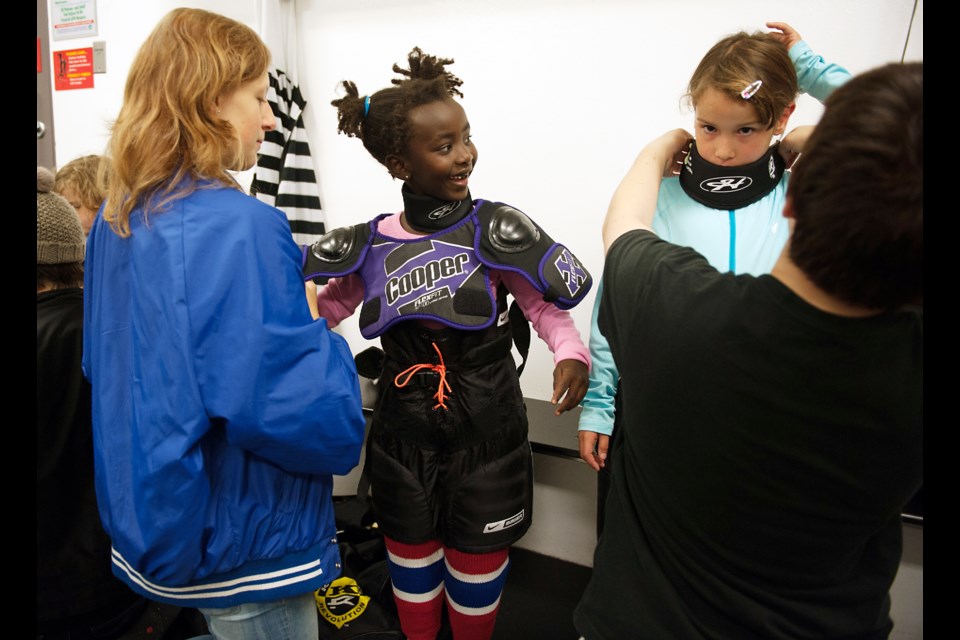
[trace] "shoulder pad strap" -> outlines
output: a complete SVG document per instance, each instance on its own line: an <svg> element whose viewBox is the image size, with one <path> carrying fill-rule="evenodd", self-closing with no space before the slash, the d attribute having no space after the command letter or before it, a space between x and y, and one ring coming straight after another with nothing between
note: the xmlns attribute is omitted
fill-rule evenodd
<svg viewBox="0 0 960 640"><path fill-rule="evenodd" d="M356 271L362 263L362 258L372 238L372 223L363 223L352 226L333 229L322 236L313 244L303 246L303 271L305 280L319 280L325 283L329 278L344 276Z"/></svg>

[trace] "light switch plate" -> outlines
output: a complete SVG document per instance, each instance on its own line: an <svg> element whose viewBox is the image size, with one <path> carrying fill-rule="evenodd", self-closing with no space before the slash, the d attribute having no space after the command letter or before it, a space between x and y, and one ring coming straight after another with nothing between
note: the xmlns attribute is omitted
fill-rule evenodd
<svg viewBox="0 0 960 640"><path fill-rule="evenodd" d="M93 73L106 73L106 57L105 48L106 44L105 41L95 41L93 44Z"/></svg>

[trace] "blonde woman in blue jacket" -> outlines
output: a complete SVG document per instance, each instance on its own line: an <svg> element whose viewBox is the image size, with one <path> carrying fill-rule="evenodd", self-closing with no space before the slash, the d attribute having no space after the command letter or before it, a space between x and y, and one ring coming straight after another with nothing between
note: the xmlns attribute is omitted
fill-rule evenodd
<svg viewBox="0 0 960 640"><path fill-rule="evenodd" d="M332 474L345 474L358 463L364 428L357 375L347 343L311 315L302 278L301 255L283 213L243 192L228 172L252 168L265 134L276 122L267 102L269 51L252 29L222 16L195 9L176 9L161 20L135 57L108 150L112 161L107 198L89 234L85 274L84 370L91 383L96 492L102 523L112 542L113 573L145 598L200 609L216 639L316 640L319 631L314 591L339 576L341 568L332 505Z"/></svg>

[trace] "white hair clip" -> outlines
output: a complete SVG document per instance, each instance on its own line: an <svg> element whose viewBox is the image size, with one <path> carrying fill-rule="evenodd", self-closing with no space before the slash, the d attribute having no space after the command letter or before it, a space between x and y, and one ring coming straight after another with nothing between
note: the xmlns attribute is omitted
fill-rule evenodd
<svg viewBox="0 0 960 640"><path fill-rule="evenodd" d="M752 83L742 90L740 94L743 99L749 99L758 92L762 85L762 80L757 80Z"/></svg>

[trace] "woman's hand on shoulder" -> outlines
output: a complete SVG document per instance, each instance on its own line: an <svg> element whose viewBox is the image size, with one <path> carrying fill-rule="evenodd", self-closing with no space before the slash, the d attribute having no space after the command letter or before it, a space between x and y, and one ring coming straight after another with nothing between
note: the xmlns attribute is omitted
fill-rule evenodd
<svg viewBox="0 0 960 640"><path fill-rule="evenodd" d="M801 154L806 143L815 128L813 125L802 125L795 128L788 133L779 144L778 150L781 156L784 160L787 168L791 168Z"/></svg>
<svg viewBox="0 0 960 640"><path fill-rule="evenodd" d="M783 22L767 22L766 26L771 29L776 30L770 33L784 45L788 51L793 45L802 40L801 35L792 27L788 24Z"/></svg>
<svg viewBox="0 0 960 640"><path fill-rule="evenodd" d="M663 177L672 177L678 175L689 152L690 145L694 140L694 136L684 129L678 128L667 132L650 144L658 148L658 154L666 159L663 172Z"/></svg>
<svg viewBox="0 0 960 640"><path fill-rule="evenodd" d="M317 285L311 280L307 280L305 283L305 289L308 306L312 317L316 321L320 316L318 308L318 302L317 298L318 292Z"/></svg>
<svg viewBox="0 0 960 640"><path fill-rule="evenodd" d="M553 396L550 403L558 405L554 415L559 415L579 405L586 393L588 386L588 368L586 364L576 359L565 359L556 364L553 374Z"/></svg>

